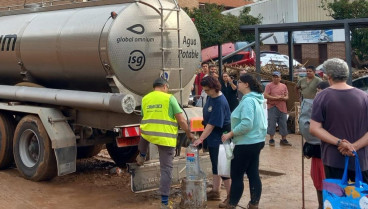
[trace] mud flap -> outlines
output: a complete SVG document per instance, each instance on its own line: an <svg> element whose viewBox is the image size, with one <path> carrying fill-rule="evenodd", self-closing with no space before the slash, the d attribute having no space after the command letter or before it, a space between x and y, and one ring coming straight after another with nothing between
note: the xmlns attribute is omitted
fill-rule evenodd
<svg viewBox="0 0 368 209"><path fill-rule="evenodd" d="M76 171L76 164L77 150L76 146L69 146L71 147L66 147L54 149L57 162L58 174L58 176L60 176L72 173Z"/></svg>
<svg viewBox="0 0 368 209"><path fill-rule="evenodd" d="M131 175L131 190L136 193L145 192L159 189L160 183L160 164L157 160L153 162L148 161L147 160L143 166L139 166L135 163L127 163L128 171ZM175 158L173 162L172 181L171 185L180 185L180 180L186 176L186 158ZM212 173L212 168L210 160L209 155L200 156L200 162L201 170L206 173L207 176Z"/></svg>

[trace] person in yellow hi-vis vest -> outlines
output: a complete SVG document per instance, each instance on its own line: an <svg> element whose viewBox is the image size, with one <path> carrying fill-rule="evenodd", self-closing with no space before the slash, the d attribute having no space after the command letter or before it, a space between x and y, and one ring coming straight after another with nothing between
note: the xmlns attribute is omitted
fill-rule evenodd
<svg viewBox="0 0 368 209"><path fill-rule="evenodd" d="M161 174L160 181L161 203L161 208L171 208L168 204L168 200L172 175L173 161L175 153L175 149L177 141L178 125L184 130L188 138L192 141L196 138L194 136L190 131L187 122L182 113L182 111L175 97L168 93L169 87L168 83L164 78L159 78L154 81L153 86L154 90L145 96L143 97L141 106L143 118L140 125L141 133L141 139L138 146L140 152L136 160L138 165L143 165L147 154L149 142L150 143L157 145L159 153L160 168Z"/></svg>

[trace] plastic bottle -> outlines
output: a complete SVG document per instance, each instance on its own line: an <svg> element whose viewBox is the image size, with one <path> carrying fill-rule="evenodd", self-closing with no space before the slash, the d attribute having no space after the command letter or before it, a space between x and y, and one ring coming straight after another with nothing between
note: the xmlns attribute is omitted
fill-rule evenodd
<svg viewBox="0 0 368 209"><path fill-rule="evenodd" d="M196 180L200 178L200 173L199 158L198 151L197 147L192 144L191 144L187 147L186 152L186 173L187 179L192 180Z"/></svg>

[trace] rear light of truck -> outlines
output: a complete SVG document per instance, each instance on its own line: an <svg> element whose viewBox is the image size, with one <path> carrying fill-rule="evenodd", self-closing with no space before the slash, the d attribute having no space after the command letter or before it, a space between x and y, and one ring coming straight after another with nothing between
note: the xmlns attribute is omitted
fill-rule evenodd
<svg viewBox="0 0 368 209"><path fill-rule="evenodd" d="M135 126L119 127L114 128L114 132L118 133L119 134L116 138L116 142L118 147L137 146L139 142L140 138L140 129L139 125L133 125Z"/></svg>
<svg viewBox="0 0 368 209"><path fill-rule="evenodd" d="M190 128L191 132L196 132L203 131L204 129L204 127L202 123L203 119L202 117L194 117L190 119Z"/></svg>
<svg viewBox="0 0 368 209"><path fill-rule="evenodd" d="M136 127L127 127L123 128L123 137L133 137L140 136L140 127L138 126Z"/></svg>
<svg viewBox="0 0 368 209"><path fill-rule="evenodd" d="M119 136L117 137L122 138L133 137L140 136L140 129L139 125L133 125L135 126L119 127L114 128L114 132L119 134Z"/></svg>

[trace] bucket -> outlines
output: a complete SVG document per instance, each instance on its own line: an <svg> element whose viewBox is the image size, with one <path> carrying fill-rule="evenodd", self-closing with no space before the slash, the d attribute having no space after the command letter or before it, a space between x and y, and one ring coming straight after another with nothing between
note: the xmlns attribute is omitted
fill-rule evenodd
<svg viewBox="0 0 368 209"><path fill-rule="evenodd" d="M207 204L206 183L206 178L202 178L198 180L191 180L184 178L181 183L181 201L179 205L179 207L185 209L189 208L194 209L198 209L207 208Z"/></svg>

